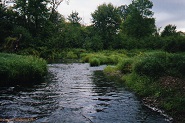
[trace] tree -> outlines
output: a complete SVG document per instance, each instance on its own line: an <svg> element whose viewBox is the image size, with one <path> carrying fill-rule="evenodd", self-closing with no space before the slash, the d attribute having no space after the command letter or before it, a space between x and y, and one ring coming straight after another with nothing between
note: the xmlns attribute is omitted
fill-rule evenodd
<svg viewBox="0 0 185 123"><path fill-rule="evenodd" d="M162 37L169 36L173 36L177 35L176 26L174 25L168 24L170 25L167 25L164 29L161 34Z"/></svg>
<svg viewBox="0 0 185 123"><path fill-rule="evenodd" d="M69 15L67 19L71 22L69 23L76 24L80 24L80 22L82 19L83 18L79 17L79 13L75 11L76 12L73 12Z"/></svg>
<svg viewBox="0 0 185 123"><path fill-rule="evenodd" d="M156 27L155 24L155 20L153 17L152 19L153 13L150 9L151 9L153 5L151 1L147 0L133 0L131 4L128 6L124 7L122 6L120 10L123 10L120 12L124 19L124 21L122 27L123 33L127 34L126 35L134 37L139 38L152 35L155 31Z"/></svg>
<svg viewBox="0 0 185 123"><path fill-rule="evenodd" d="M153 5L153 3L149 0L133 0L132 3L131 5L130 3L129 10L130 8L129 12L132 12L133 8L138 10L139 12L142 17L147 17L145 18L150 17L154 16L153 15L153 12L149 9L152 9Z"/></svg>
<svg viewBox="0 0 185 123"><path fill-rule="evenodd" d="M55 21L58 14L56 13L58 13L57 10L58 6L64 1L62 0L50 0L50 6L51 4L50 8L51 12L50 15L49 19L50 17L50 21L53 21L51 22ZM69 3L69 0L66 0L67 3Z"/></svg>
<svg viewBox="0 0 185 123"><path fill-rule="evenodd" d="M4 5L6 4L0 4L0 36L1 34L0 39L0 45L3 43L4 39L12 34L12 31L15 25L16 21L15 17L16 15L16 14L11 8L9 9Z"/></svg>
<svg viewBox="0 0 185 123"><path fill-rule="evenodd" d="M97 10L95 10L95 12L91 14L92 16L92 21L94 28L98 33L99 31L100 36L102 37L103 41L104 48L108 48L111 47L113 37L116 36L119 30L120 25L121 23L121 19L118 12L118 9L111 4L105 4L98 6Z"/></svg>
<svg viewBox="0 0 185 123"><path fill-rule="evenodd" d="M23 20L20 22L24 22L24 25L22 26L26 26L27 24L27 29L28 27L30 31L35 35L39 34L40 31L46 20L48 19L49 11L47 7L49 1L47 0L16 0L15 3L16 3L15 8L17 12L18 12L20 17L18 18Z"/></svg>

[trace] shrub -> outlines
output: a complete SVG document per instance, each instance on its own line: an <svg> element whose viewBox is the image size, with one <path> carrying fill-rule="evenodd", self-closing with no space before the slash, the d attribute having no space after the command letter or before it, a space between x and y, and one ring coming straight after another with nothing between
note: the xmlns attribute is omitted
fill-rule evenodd
<svg viewBox="0 0 185 123"><path fill-rule="evenodd" d="M165 44L163 48L165 50L169 52L174 52L172 53L177 52L184 52L185 50L184 46L185 48L185 38L181 36L177 36L179 37L167 37L163 40L165 40Z"/></svg>
<svg viewBox="0 0 185 123"><path fill-rule="evenodd" d="M167 70L168 74L172 75L173 76L180 76L181 77L185 75L185 58L184 54L171 54L168 59Z"/></svg>
<svg viewBox="0 0 185 123"><path fill-rule="evenodd" d="M145 57L140 60L139 61L135 63L134 67L134 71L138 74L140 75L144 75L152 77L158 77L164 75L165 71L165 66L166 62L165 59L162 58L162 59L159 57L151 56L147 56L149 57Z"/></svg>
<svg viewBox="0 0 185 123"><path fill-rule="evenodd" d="M13 31L13 35L18 38L20 38L20 46L18 46L22 49L23 48L27 48L31 46L32 44L33 46L35 42L33 42L33 39L31 33L25 28L21 26L16 26ZM21 33L21 38L20 36Z"/></svg>

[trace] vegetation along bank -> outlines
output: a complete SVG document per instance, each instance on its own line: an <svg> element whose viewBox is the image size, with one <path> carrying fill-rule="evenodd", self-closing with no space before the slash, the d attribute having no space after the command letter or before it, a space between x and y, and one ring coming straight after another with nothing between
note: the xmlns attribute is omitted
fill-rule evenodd
<svg viewBox="0 0 185 123"><path fill-rule="evenodd" d="M47 65L46 61L40 58L35 57L31 56L23 56L14 54L0 53L0 84L1 86L18 85L26 85L33 84L42 80L47 73Z"/></svg>
<svg viewBox="0 0 185 123"><path fill-rule="evenodd" d="M103 64L110 64L103 71L109 76L116 76L120 77L125 84L127 86L135 92L142 98L144 103L149 106L164 110L168 114L173 117L175 122L185 122L184 113L185 115L185 77L184 79L185 73L185 53L169 53L162 51L146 51L142 52L137 50L128 52L123 50L121 51L107 51L95 53L86 54L86 56L82 57L82 61L89 62L91 66L97 66Z"/></svg>

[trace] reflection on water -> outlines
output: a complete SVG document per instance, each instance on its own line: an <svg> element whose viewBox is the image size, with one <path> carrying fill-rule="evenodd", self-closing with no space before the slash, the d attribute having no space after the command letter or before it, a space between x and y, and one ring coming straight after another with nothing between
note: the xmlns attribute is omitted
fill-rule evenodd
<svg viewBox="0 0 185 123"><path fill-rule="evenodd" d="M40 123L103 123L101 122L110 123L167 123L164 117L157 113L152 111L141 104L141 103L134 94L126 90L120 83L115 80L106 78L103 73L102 70L105 66L97 67L89 67L89 64L73 63L69 64L50 64L49 67L50 74L46 82L36 86L24 88L18 87L0 88L0 118L8 119L11 118L36 118L36 120L29 122Z"/></svg>

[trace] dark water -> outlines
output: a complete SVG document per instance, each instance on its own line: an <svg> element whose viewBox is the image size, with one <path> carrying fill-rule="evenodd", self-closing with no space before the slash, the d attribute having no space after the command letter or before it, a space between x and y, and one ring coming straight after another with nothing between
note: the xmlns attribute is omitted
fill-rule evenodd
<svg viewBox="0 0 185 123"><path fill-rule="evenodd" d="M126 90L119 82L107 79L103 74L102 70L104 66L98 67L89 67L89 64L74 63L70 64L50 64L49 69L50 73L49 78L46 82L36 86L24 88L18 87L0 88L0 118L36 118L36 120L29 122L38 123L168 123L165 117L153 111L142 105L138 98L132 93ZM11 121L12 123L17 121Z"/></svg>

